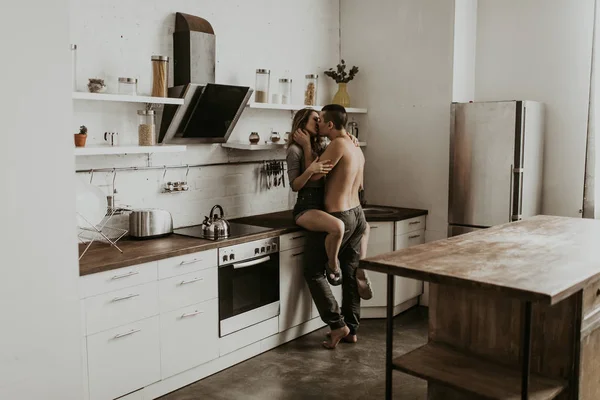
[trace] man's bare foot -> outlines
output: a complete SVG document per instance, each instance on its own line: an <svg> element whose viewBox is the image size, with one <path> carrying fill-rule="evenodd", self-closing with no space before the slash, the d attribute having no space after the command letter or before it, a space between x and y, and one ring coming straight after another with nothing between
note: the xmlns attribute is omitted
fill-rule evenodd
<svg viewBox="0 0 600 400"><path fill-rule="evenodd" d="M347 343L353 343L351 344L357 343L357 335L355 334L350 334L350 333L340 340ZM331 337L331 332L328 332L326 335L327 339Z"/></svg>
<svg viewBox="0 0 600 400"><path fill-rule="evenodd" d="M322 343L323 346L328 349L333 350L341 340L347 336L350 332L349 328L345 325L344 327L330 331L329 340Z"/></svg>

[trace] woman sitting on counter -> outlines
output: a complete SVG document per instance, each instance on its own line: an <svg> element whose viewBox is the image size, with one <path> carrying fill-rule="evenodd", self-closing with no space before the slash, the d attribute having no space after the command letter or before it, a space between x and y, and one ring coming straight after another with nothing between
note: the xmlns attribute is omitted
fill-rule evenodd
<svg viewBox="0 0 600 400"><path fill-rule="evenodd" d="M325 241L325 247L328 259L327 272L327 278L331 285L339 285L339 279L330 271L340 271L338 256L345 228L343 222L337 218L324 211L325 185L324 178L315 181L310 178L315 174L326 174L331 171L332 167L330 160L319 160L320 156L326 148L325 138L318 135L318 128L319 116L318 112L310 108L304 108L295 114L292 125L293 134L289 140L286 158L290 185L293 191L298 193L298 198L293 210L294 222L306 230L327 233ZM370 282L364 270L359 268L356 273L359 294L362 299L369 300L373 295ZM361 240L360 259L366 256L369 228L367 223L367 229ZM354 142L358 147L358 140L352 136Z"/></svg>

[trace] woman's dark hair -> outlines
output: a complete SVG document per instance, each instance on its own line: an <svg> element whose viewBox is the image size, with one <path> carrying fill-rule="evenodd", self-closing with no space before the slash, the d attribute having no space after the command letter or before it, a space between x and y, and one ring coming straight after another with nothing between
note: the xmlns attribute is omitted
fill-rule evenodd
<svg viewBox="0 0 600 400"><path fill-rule="evenodd" d="M310 118L313 113L317 113L317 111L311 108L305 108L296 112L293 119L292 126L291 134L288 140L288 147L294 144L293 135L298 129L305 129L308 122ZM325 144L323 138L316 136L311 136L311 147L315 153L320 154L324 151Z"/></svg>

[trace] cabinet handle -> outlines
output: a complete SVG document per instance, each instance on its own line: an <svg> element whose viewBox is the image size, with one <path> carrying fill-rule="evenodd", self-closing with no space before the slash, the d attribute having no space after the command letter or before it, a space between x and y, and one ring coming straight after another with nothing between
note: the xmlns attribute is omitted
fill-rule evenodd
<svg viewBox="0 0 600 400"><path fill-rule="evenodd" d="M421 221L412 221L414 222L410 222L409 225L416 225L421 223Z"/></svg>
<svg viewBox="0 0 600 400"><path fill-rule="evenodd" d="M303 235L299 235L301 236L292 237L291 240L294 240L306 237Z"/></svg>
<svg viewBox="0 0 600 400"><path fill-rule="evenodd" d="M130 272L120 275L116 275L111 278L112 280L116 280L132 276L139 274L139 271L130 271Z"/></svg>
<svg viewBox="0 0 600 400"><path fill-rule="evenodd" d="M182 281L181 280L180 285L184 285L193 283L197 282L202 281L205 279L203 278L196 278L186 281Z"/></svg>
<svg viewBox="0 0 600 400"><path fill-rule="evenodd" d="M121 297L117 297L112 299L112 302L117 302L133 298L139 296L139 294L132 294L125 296Z"/></svg>
<svg viewBox="0 0 600 400"><path fill-rule="evenodd" d="M201 259L193 259L195 260L187 261L183 261L178 265L181 266L191 264L193 264L197 262L202 261Z"/></svg>
<svg viewBox="0 0 600 400"><path fill-rule="evenodd" d="M408 239L413 239L421 237L421 235L413 235L408 237L410 238Z"/></svg>
<svg viewBox="0 0 600 400"><path fill-rule="evenodd" d="M374 226L370 226L370 229L376 229L380 227L376 225L375 225Z"/></svg>
<svg viewBox="0 0 600 400"><path fill-rule="evenodd" d="M299 252L301 253L292 254L292 257L296 257L301 255L305 253L303 252Z"/></svg>
<svg viewBox="0 0 600 400"><path fill-rule="evenodd" d="M196 310L195 312L187 313L182 314L181 319L189 317L198 316L196 315L202 314L205 312L203 311L198 311Z"/></svg>
<svg viewBox="0 0 600 400"><path fill-rule="evenodd" d="M125 333L115 335L114 338L115 339L117 339L131 335L141 331L140 329L134 329L130 331Z"/></svg>

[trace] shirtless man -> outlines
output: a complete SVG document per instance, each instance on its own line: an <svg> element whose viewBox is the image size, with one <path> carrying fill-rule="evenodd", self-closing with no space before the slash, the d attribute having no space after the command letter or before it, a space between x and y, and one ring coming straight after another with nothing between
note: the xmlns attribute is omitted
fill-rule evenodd
<svg viewBox="0 0 600 400"><path fill-rule="evenodd" d="M321 317L331 330L328 341L322 343L326 348L334 349L341 339L351 342L357 342L356 334L360 319L360 300L356 277L356 273L360 257L360 242L367 225L358 196L359 190L363 186L364 156L361 149L355 146L344 129L348 118L344 107L337 105L327 105L320 112L319 135L327 136L331 141L320 158L330 160L334 169L327 175L325 193L325 210L342 221L346 225L339 256L342 279L342 303L341 312L323 273L325 262L317 250L308 255L305 270L305 277L312 295ZM313 175L312 179L319 179L324 175ZM309 244L309 248L316 249Z"/></svg>

